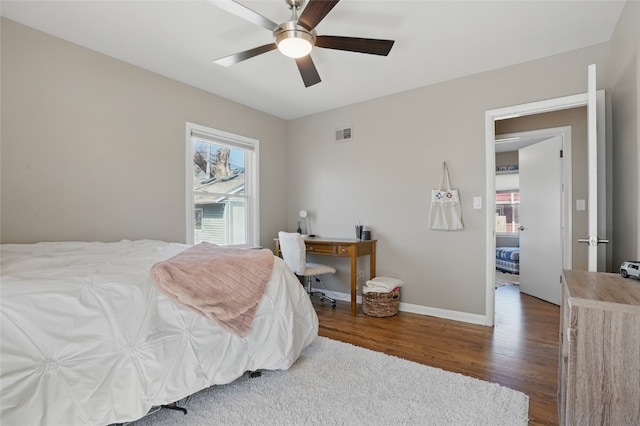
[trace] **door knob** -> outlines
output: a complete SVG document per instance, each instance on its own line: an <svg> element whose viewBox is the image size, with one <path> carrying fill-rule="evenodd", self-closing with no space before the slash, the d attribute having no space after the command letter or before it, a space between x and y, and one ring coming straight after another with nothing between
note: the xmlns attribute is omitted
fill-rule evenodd
<svg viewBox="0 0 640 426"><path fill-rule="evenodd" d="M609 244L610 241L607 239L602 239L595 237L590 237L588 238L584 238L578 239L579 244L580 243L586 243L591 246L594 246L600 244Z"/></svg>
<svg viewBox="0 0 640 426"><path fill-rule="evenodd" d="M518 229L521 231L525 230L525 227L524 226L520 226Z"/></svg>

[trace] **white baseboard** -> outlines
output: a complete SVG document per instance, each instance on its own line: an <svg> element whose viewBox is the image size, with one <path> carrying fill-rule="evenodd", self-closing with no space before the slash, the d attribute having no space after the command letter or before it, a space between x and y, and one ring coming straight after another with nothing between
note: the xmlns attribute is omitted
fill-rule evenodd
<svg viewBox="0 0 640 426"><path fill-rule="evenodd" d="M331 291L324 288L313 288L312 286L312 291L317 291L325 293L325 295L336 300L350 302L351 300L351 295L346 293ZM357 303L360 304L362 303L362 298L359 294L356 299Z"/></svg>
<svg viewBox="0 0 640 426"><path fill-rule="evenodd" d="M480 325L486 325L486 319L484 315L472 314L464 312L448 310L443 309L405 303L401 302L399 306L400 311L408 312L435 317Z"/></svg>
<svg viewBox="0 0 640 426"><path fill-rule="evenodd" d="M442 309L419 305L405 303L401 302L399 305L399 311L408 312L440 318L468 323L482 325L487 325L486 318L484 315L473 314L462 312ZM313 291L323 291L327 296L336 300L350 302L351 298L350 294L339 292L329 291L325 289L317 288L313 288ZM362 304L362 297L358 294L357 299L358 304Z"/></svg>

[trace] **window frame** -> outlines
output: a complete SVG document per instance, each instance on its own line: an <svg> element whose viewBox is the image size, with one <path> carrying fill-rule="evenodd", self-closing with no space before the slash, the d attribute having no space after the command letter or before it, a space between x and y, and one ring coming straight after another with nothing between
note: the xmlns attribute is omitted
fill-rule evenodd
<svg viewBox="0 0 640 426"><path fill-rule="evenodd" d="M194 214L194 228L193 226L194 231L197 230L202 230L202 221L204 217L204 209L202 208L195 208L194 206L193 210ZM196 216L196 214L199 210L200 214L200 225L199 229L197 226L198 222L199 221L195 220Z"/></svg>
<svg viewBox="0 0 640 426"><path fill-rule="evenodd" d="M502 204L504 205L519 206L520 204L519 193L519 189L506 189L502 190L495 190L495 197L496 199L498 194L503 193L501 194L510 193L518 193L518 200L516 203ZM519 231L505 232L498 232L496 229L495 234L496 236L507 237L514 237L514 238L519 236ZM497 199L495 201L496 209L497 211L497 207L503 203L498 203ZM519 211L518 214L519 217Z"/></svg>
<svg viewBox="0 0 640 426"><path fill-rule="evenodd" d="M185 162L185 183L186 201L185 205L186 221L186 244L194 244L195 238L195 209L193 185L194 185L194 167L193 163L194 147L193 140L196 138L203 141L225 146L235 149L242 149L245 153L245 186L244 190L247 204L245 229L246 237L246 244L228 245L232 247L252 247L259 246L260 234L259 225L260 221L259 184L259 140L227 132L187 121L186 125Z"/></svg>

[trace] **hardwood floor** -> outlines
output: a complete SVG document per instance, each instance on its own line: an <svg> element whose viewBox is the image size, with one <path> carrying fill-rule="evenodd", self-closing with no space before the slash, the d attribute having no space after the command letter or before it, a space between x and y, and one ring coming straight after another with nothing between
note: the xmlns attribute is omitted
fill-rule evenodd
<svg viewBox="0 0 640 426"><path fill-rule="evenodd" d="M313 303L319 316L320 335L427 365L497 383L529 395L529 425L558 425L557 403L559 307L524 294L519 294L517 286L504 286L496 289L496 312L495 327L488 327L415 314L400 312L395 317L377 318L365 315L358 304L358 316L351 316L349 302L338 302L337 308L332 309L330 303L323 303L314 298Z"/></svg>

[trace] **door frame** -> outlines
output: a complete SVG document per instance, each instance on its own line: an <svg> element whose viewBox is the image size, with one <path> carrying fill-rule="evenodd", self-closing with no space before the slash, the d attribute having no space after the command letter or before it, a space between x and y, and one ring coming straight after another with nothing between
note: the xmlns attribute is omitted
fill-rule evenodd
<svg viewBox="0 0 640 426"><path fill-rule="evenodd" d="M538 114L586 106L588 102L587 92L563 97L488 110L485 113L486 192L485 239L486 243L485 250L486 255L485 284L485 325L493 327L495 320L495 185L495 121L505 119ZM572 202L570 197L566 197L570 206ZM573 243L571 238L568 243ZM568 180L571 181L571 175ZM566 172L564 175L566 180Z"/></svg>

